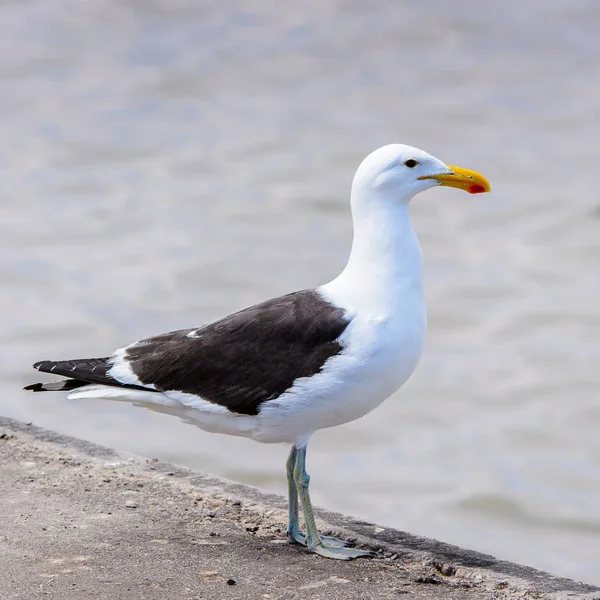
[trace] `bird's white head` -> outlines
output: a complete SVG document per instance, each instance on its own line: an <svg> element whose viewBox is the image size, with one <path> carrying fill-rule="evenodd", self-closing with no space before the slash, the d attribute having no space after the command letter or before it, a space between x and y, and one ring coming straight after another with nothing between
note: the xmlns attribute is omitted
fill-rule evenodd
<svg viewBox="0 0 600 600"><path fill-rule="evenodd" d="M424 151L407 145L397 144L390 144L374 151L363 160L356 173L353 183L353 204L356 196L364 200L379 200L396 204L408 203L415 195L430 188L442 185L459 188L473 194L490 191L490 185L486 178L476 172L448 165Z"/></svg>
<svg viewBox="0 0 600 600"><path fill-rule="evenodd" d="M355 308L361 306L368 314L385 315L415 312L414 322L417 326L416 340L424 335L425 314L422 284L422 259L421 250L410 220L409 202L418 193L433 187L443 185L454 187L473 193L490 192L490 185L483 176L475 172L448 165L422 150L407 145L393 144L378 149L365 158L359 167L353 180L351 198L354 233L352 249L346 268L339 276L323 288L325 295L339 305Z"/></svg>

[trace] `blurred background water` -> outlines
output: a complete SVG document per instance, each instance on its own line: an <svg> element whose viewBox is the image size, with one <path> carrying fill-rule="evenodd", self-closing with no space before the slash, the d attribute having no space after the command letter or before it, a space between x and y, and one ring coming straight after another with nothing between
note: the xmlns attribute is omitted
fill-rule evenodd
<svg viewBox="0 0 600 600"><path fill-rule="evenodd" d="M396 140L422 147L448 162L481 171L492 181L492 196L472 197L454 190L436 189L415 199L412 213L425 255L430 325L425 355L415 376L401 391L365 419L314 435L309 458L315 504L600 584L600 309L600 199L597 188L600 129L600 4L592 0L483 3L477 1L317 0L275 5L267 1L129 0L34 0L0 3L0 242L1 248L0 413L146 456L155 456L283 493L286 448L206 433L167 417L119 403L69 401L60 395L24 394L19 387L39 378L28 366L36 359L103 355L142 336L201 324L268 297L326 282L344 267L351 239L348 193L353 170L370 150Z"/></svg>

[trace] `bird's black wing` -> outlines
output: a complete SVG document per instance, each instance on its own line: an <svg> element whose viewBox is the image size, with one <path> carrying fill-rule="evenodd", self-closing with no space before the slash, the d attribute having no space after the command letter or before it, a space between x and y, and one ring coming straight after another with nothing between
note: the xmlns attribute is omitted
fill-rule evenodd
<svg viewBox="0 0 600 600"><path fill-rule="evenodd" d="M329 303L316 290L305 290L276 298L256 305L200 328L176 331L143 340L126 348L123 355L113 360L124 362L138 379L140 388L148 386L158 391L178 391L196 395L207 401L223 406L235 413L251 415L257 414L260 403L276 398L292 386L296 379L317 374L329 358L341 352L342 348L338 339L349 323L344 310ZM54 370L57 374L86 379L76 366L72 373ZM101 374L110 379L111 361L103 363L108 367ZM98 381L94 379L89 381L111 385L123 385L117 381Z"/></svg>

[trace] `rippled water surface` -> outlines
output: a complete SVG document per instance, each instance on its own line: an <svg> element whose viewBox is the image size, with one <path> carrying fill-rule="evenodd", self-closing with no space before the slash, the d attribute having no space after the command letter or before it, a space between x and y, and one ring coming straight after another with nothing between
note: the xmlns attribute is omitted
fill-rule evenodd
<svg viewBox="0 0 600 600"><path fill-rule="evenodd" d="M164 458L283 493L286 448L205 433L171 418L126 405L21 393L19 387L38 378L28 367L36 359L104 355L129 341L166 330L197 325L271 296L328 281L344 266L351 238L348 198L350 179L362 157L378 146L396 140L422 147L448 162L481 171L492 181L493 195L476 197L445 189L433 190L413 202L414 221L425 253L430 327L425 355L414 378L388 402L362 420L314 435L308 457L316 504L600 584L600 196L597 185L600 127L600 4L592 0L512 2L308 1L276 7L268 2L169 0L33 0L0 3L0 242L1 246L0 411L11 416L143 455Z"/></svg>

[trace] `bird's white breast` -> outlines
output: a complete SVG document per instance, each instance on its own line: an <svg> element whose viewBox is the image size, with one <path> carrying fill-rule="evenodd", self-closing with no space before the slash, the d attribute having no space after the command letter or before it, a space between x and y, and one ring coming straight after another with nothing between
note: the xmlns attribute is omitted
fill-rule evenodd
<svg viewBox="0 0 600 600"><path fill-rule="evenodd" d="M260 423L252 436L261 441L289 441L306 436L318 429L335 426L359 418L372 410L406 382L417 366L423 348L426 330L426 315L422 276L422 258L421 249L411 224L407 206L387 206L370 212L372 219L356 224L352 252L347 266L339 276L318 290L329 303L344 309L351 321L339 340L343 347L343 352L328 359L320 373L299 380L279 398L264 403L258 416Z"/></svg>
<svg viewBox="0 0 600 600"><path fill-rule="evenodd" d="M408 290L390 306L382 302L379 310L370 305L363 308L347 307L353 318L340 339L344 351L328 360L320 373L308 378L297 380L291 388L279 398L263 404L259 416L260 425L252 436L261 441L292 441L322 428L331 427L360 418L375 408L406 382L417 366L424 344L426 325L425 305L421 285ZM335 291L325 286L320 290L325 297L339 305L339 299L333 298Z"/></svg>

